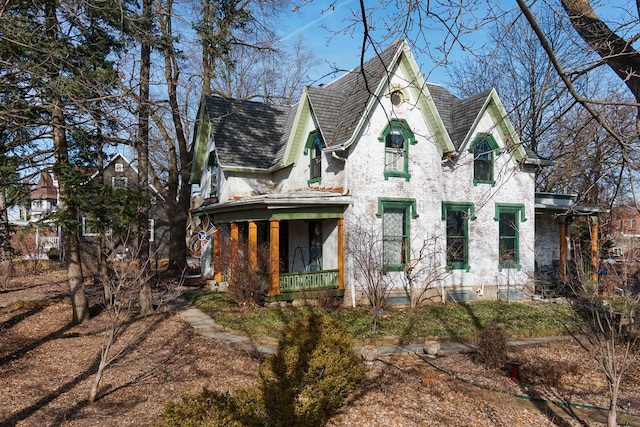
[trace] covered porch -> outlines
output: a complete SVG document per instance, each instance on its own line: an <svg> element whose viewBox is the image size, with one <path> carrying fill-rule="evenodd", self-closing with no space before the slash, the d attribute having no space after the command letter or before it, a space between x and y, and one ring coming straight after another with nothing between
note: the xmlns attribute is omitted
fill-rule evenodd
<svg viewBox="0 0 640 427"><path fill-rule="evenodd" d="M597 282L600 258L599 253L599 239L600 229L598 215L607 211L596 207L576 205L576 195L550 193L536 193L535 205L536 223L536 249L535 272L536 292L551 294L555 293L559 286L569 279L571 272L571 266L576 248L572 247L572 240L580 239L579 235L572 239L571 230L571 223L578 221L584 222L588 231L589 239L583 242L588 256L582 256L583 270L593 282Z"/></svg>
<svg viewBox="0 0 640 427"><path fill-rule="evenodd" d="M209 215L215 225L212 241L211 261L214 281L221 282L225 280L224 256L237 253L249 272L258 272L267 278L266 301L283 301L327 295L344 296L344 212L351 202L350 198L339 194L314 191L301 193L256 196L198 208L193 214Z"/></svg>

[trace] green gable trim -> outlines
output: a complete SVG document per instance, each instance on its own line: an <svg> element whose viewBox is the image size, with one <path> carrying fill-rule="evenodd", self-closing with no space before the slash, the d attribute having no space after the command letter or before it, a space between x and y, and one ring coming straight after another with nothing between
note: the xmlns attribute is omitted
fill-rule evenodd
<svg viewBox="0 0 640 427"><path fill-rule="evenodd" d="M405 75L408 82L416 82L408 86L413 96L417 99L420 106L420 112L441 156L445 153L456 151L453 144L436 107L432 97L428 92L423 76L408 46L404 46L403 53L399 66L402 71Z"/></svg>
<svg viewBox="0 0 640 427"><path fill-rule="evenodd" d="M312 113L311 108L306 91L302 94L296 113L296 115L283 157L284 166L295 164L303 147L303 144L306 140L305 136L309 121L312 120Z"/></svg>
<svg viewBox="0 0 640 427"><path fill-rule="evenodd" d="M388 208L405 208L408 204L411 208L411 218L414 219L418 218L417 208L417 204L416 199L412 198L378 198L378 209L376 215L378 217L382 217L385 205Z"/></svg>
<svg viewBox="0 0 640 427"><path fill-rule="evenodd" d="M487 109L501 137L512 156L513 159L517 164L525 160L527 156L526 151L520 142L518 135L513 127L495 89L491 91L489 104Z"/></svg>

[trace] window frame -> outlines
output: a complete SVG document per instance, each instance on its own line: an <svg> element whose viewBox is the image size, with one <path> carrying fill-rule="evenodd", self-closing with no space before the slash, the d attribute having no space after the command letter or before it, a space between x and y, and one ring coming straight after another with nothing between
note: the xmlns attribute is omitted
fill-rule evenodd
<svg viewBox="0 0 640 427"><path fill-rule="evenodd" d="M416 208L416 200L412 198L378 198L378 211L375 215L382 219L382 263L384 272L391 271L403 271L405 268L410 258L411 226L410 228L411 219L416 219L418 216ZM402 247L400 257L401 263L387 263L385 259L390 258L386 256L385 242L389 240L385 232L385 212L392 211L401 211L403 214L403 222ZM396 238L399 236L391 236Z"/></svg>
<svg viewBox="0 0 640 427"><path fill-rule="evenodd" d="M89 224L89 219L87 216L83 216L82 219L82 236L85 237L95 237L99 235L98 227L96 223L93 225ZM90 229L95 227L95 231Z"/></svg>
<svg viewBox="0 0 640 427"><path fill-rule="evenodd" d="M479 133L474 139L469 149L469 153L471 153L473 157L473 185L482 184L488 184L495 185L495 159L501 154L499 148L499 147L492 134L488 133ZM482 161L479 157L484 155L488 156L489 168L489 178L479 177L480 171L480 162ZM479 144L486 144L489 151L484 151L481 153L476 153L476 149Z"/></svg>
<svg viewBox="0 0 640 427"><path fill-rule="evenodd" d="M120 188L124 189L128 188L128 177L124 176L112 176L111 179L111 186L114 188ZM122 181L124 184L124 186L118 186L116 185L116 181Z"/></svg>
<svg viewBox="0 0 640 427"><path fill-rule="evenodd" d="M508 203L496 203L494 220L498 223L498 270L507 269L517 269L519 272L521 268L520 259L520 224L527 221L524 204ZM504 223L502 215L513 215L515 223L513 228L515 232L514 235L503 235L501 232L501 223ZM507 259L504 256L503 243L505 239L513 240L513 244L514 254Z"/></svg>
<svg viewBox="0 0 640 427"><path fill-rule="evenodd" d="M475 219L474 204L469 202L442 202L442 220L445 221L445 257L446 267L448 271L453 270L464 270L469 273L470 269L469 246L469 221ZM463 239L463 261L449 261L449 227L447 226L448 214L451 212L462 212L465 217L463 227L463 235L453 236L457 239Z"/></svg>
<svg viewBox="0 0 640 427"><path fill-rule="evenodd" d="M304 155L309 155L309 178L307 182L309 184L316 182L321 182L322 178L322 153L324 141L321 133L317 128L309 133L304 150Z"/></svg>
<svg viewBox="0 0 640 427"><path fill-rule="evenodd" d="M416 138L405 119L393 119L390 119L378 138L380 142L384 143L384 177L386 181L391 177L405 178L408 182L411 176L409 172L409 145L416 145ZM387 146L387 136L395 129L399 129L404 139L402 151L403 159L403 166L402 171L387 169L387 153L389 152Z"/></svg>

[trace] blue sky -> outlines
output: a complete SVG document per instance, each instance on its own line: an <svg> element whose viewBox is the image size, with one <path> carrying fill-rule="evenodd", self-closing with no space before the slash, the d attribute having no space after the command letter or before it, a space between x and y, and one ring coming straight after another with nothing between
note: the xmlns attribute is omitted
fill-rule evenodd
<svg viewBox="0 0 640 427"><path fill-rule="evenodd" d="M312 84L325 83L332 80L336 76L320 78L333 70L333 65L341 69L351 69L359 65L363 31L361 23L350 34L337 33L346 27L354 17L359 14L359 0L314 1L310 0L299 0L301 5L296 7L282 19L281 41L285 44L294 44L298 35L304 35L304 45L311 49L320 63L310 74L311 80L320 79ZM419 66L429 82L447 86L448 75L444 66L434 67L433 61L426 55L414 50L413 51ZM629 18L624 10L628 5L625 0L612 0L595 4L596 12L610 22L617 21L629 22ZM475 16L481 19L495 15L487 10L487 3L480 2L475 10L466 10L464 18L467 22ZM466 39L465 43L473 43L475 48L487 40L483 29L479 29ZM440 31L427 31L425 39L431 43L431 49L437 49L444 33ZM387 23L384 18L388 11L379 8L376 13L377 22L373 23L381 26ZM465 60L465 53L459 48L449 59L460 62ZM366 60L374 54L370 48L365 55ZM502 5L507 8L518 7L513 3ZM374 38L380 40L380 32L373 32ZM375 3L368 2L367 7L373 7ZM483 28L490 28L492 24L488 24ZM332 2L335 7L331 7Z"/></svg>
<svg viewBox="0 0 640 427"><path fill-rule="evenodd" d="M285 44L293 44L301 34L304 38L304 45L313 51L320 64L310 74L311 80L322 79L313 84L330 82L334 77L321 77L332 71L334 65L340 69L351 69L359 65L362 45L363 29L362 24L357 25L350 33L341 32L359 12L359 0L337 0L334 7L329 7L325 1L311 1L293 9L283 20L283 27L281 41ZM433 63L427 58L421 57L420 53L414 50L413 53L424 74L428 74L428 82L446 85L447 76L446 71L443 67L433 68ZM367 60L373 55L373 51L369 48L364 56ZM381 19L387 13L385 10L379 10L376 15ZM379 41L381 32L373 32L374 38ZM434 41L439 38L436 33L432 33Z"/></svg>

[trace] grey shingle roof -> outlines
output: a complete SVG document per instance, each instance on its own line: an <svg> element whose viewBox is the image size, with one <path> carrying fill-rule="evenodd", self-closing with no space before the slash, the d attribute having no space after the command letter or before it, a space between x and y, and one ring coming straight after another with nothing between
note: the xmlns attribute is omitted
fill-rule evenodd
<svg viewBox="0 0 640 427"><path fill-rule="evenodd" d="M460 149L464 139L474 123L480 111L491 91L490 89L463 99L457 97L441 86L427 83L427 87L452 141L456 150Z"/></svg>
<svg viewBox="0 0 640 427"><path fill-rule="evenodd" d="M336 80L322 87L310 87L307 91L309 100L325 142L327 146L339 145L347 141L353 135L359 121L362 117L370 100L382 79L388 75L388 70L398 50L402 48L403 43L396 43L364 63L362 67L358 67L348 72Z"/></svg>
<svg viewBox="0 0 640 427"><path fill-rule="evenodd" d="M220 163L224 166L246 167L267 169L277 161L277 156L288 136L287 123L291 126L288 117L293 108L289 106L281 106L271 105L259 102L223 98L216 96L205 96L206 110L211 123L211 130L216 146L217 153Z"/></svg>

